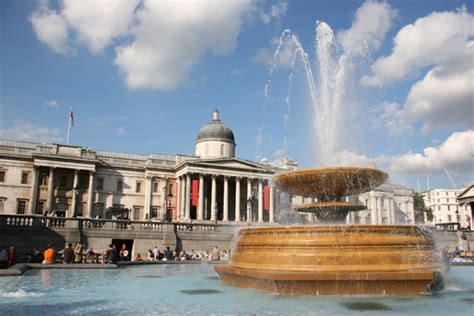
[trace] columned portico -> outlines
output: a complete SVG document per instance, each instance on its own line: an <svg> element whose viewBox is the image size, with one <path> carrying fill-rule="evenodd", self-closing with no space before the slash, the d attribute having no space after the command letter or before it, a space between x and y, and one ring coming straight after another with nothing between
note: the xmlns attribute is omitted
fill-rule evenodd
<svg viewBox="0 0 474 316"><path fill-rule="evenodd" d="M258 222L263 222L263 184L261 179L258 179Z"/></svg>
<svg viewBox="0 0 474 316"><path fill-rule="evenodd" d="M186 174L186 185L185 204L185 214L184 219L187 221L189 221L190 217L191 201L191 176L190 174Z"/></svg>
<svg viewBox="0 0 474 316"><path fill-rule="evenodd" d="M229 216L228 215L229 211L228 204L229 200L228 183L228 177L226 176L224 176L224 186L223 209L223 221L228 221Z"/></svg>
<svg viewBox="0 0 474 316"><path fill-rule="evenodd" d="M30 215L34 214L34 213L36 206L36 198L38 187L38 177L39 167L34 165L33 168L32 182L32 186L30 196L30 201L28 209L28 214Z"/></svg>
<svg viewBox="0 0 474 316"><path fill-rule="evenodd" d="M54 181L54 167L50 167L49 170L48 192L48 198L47 202L48 206L47 208L49 213L51 213L53 210L53 205Z"/></svg>
<svg viewBox="0 0 474 316"><path fill-rule="evenodd" d="M203 214L204 206L204 176L203 174L199 174L199 190L198 203L197 220L203 220L204 218Z"/></svg>
<svg viewBox="0 0 474 316"><path fill-rule="evenodd" d="M92 217L92 209L93 205L94 187L94 173L93 171L89 171L89 178L88 195L87 208L87 212L86 217Z"/></svg>
<svg viewBox="0 0 474 316"><path fill-rule="evenodd" d="M215 221L217 220L216 213L216 176L214 175L212 175L211 194L211 221Z"/></svg>
<svg viewBox="0 0 474 316"><path fill-rule="evenodd" d="M236 222L240 222L241 221L240 204L240 179L238 176L235 180L235 220Z"/></svg>
<svg viewBox="0 0 474 316"><path fill-rule="evenodd" d="M247 180L247 222L251 222L251 217L252 213L251 204L252 193L251 182L252 181L249 177Z"/></svg>
<svg viewBox="0 0 474 316"><path fill-rule="evenodd" d="M70 213L68 217L76 217L76 205L77 199L78 181L78 176L79 170L75 169L74 169L74 176L72 192L72 197L71 208Z"/></svg>

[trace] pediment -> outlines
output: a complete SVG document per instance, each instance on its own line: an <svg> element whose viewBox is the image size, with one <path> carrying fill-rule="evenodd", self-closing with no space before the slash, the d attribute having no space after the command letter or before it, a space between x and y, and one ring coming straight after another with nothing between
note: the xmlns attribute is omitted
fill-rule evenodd
<svg viewBox="0 0 474 316"><path fill-rule="evenodd" d="M269 167L252 162L235 158L228 158L224 159L208 159L188 161L184 163L190 166L206 168L206 167L213 168L217 168L239 170L256 171L271 170L271 167Z"/></svg>
<svg viewBox="0 0 474 316"><path fill-rule="evenodd" d="M474 185L471 185L471 186L464 190L457 198L458 200L467 198L471 198L474 197Z"/></svg>

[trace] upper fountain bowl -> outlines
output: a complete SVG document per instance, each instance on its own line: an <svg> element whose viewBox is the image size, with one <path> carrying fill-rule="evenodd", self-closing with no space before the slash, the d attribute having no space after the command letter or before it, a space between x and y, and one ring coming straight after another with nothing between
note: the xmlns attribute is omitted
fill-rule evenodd
<svg viewBox="0 0 474 316"><path fill-rule="evenodd" d="M384 183L388 179L388 174L380 170L371 168L345 167L329 167L325 168L309 168L292 171L279 174L274 177L274 183L283 191L296 195L307 197L316 197L321 201L327 201L336 200L343 196L359 194L370 190Z"/></svg>

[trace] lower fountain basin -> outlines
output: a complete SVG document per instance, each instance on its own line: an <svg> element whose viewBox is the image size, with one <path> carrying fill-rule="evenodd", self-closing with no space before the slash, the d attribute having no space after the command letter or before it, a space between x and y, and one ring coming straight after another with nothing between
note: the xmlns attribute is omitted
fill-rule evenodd
<svg viewBox="0 0 474 316"><path fill-rule="evenodd" d="M391 294L421 294L426 293L441 269L434 247L434 242L430 235L415 226L377 226L361 225L345 226L312 226L274 227L242 229L239 234L236 248L229 265L215 267L224 283L245 288L249 288L286 295L329 295L352 294L361 295L372 294L376 295Z"/></svg>

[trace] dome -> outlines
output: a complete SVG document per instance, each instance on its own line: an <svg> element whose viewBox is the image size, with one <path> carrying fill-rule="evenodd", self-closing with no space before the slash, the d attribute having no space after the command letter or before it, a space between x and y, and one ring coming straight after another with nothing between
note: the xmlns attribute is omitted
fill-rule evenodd
<svg viewBox="0 0 474 316"><path fill-rule="evenodd" d="M219 114L218 110L215 110L213 116L213 120L202 127L197 137L196 142L197 143L204 141L211 140L217 140L231 143L235 145L234 135L231 129L221 122L219 118Z"/></svg>

